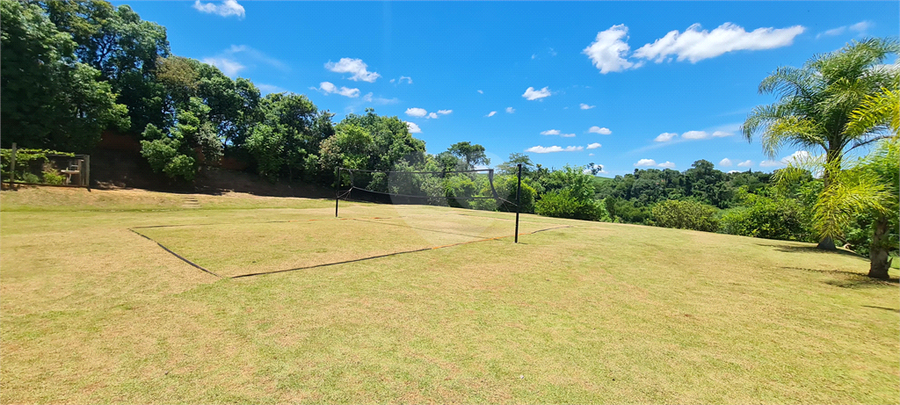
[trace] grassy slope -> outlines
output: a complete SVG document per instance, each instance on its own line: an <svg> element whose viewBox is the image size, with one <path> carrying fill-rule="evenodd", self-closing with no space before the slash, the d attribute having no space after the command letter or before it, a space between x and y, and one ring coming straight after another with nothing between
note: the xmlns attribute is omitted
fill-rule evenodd
<svg viewBox="0 0 900 405"><path fill-rule="evenodd" d="M136 191L34 189L0 193L0 342L0 402L587 402L774 402L887 403L900 399L900 352L897 284L866 280L867 261L849 254L816 252L811 245L687 231L522 216L531 225L572 227L523 236L519 245L503 239L342 265L241 279L217 279L179 261L153 243L130 232L127 227L167 224L230 223L238 230L251 223L328 217L333 203L327 200L275 199L236 195L218 197L173 195ZM394 207L346 204L345 216L397 216ZM186 198L198 201L201 209L180 209ZM385 226L383 238L391 238L404 228ZM354 249L352 240L344 238L334 248ZM213 243L210 249L230 250L231 245Z"/></svg>

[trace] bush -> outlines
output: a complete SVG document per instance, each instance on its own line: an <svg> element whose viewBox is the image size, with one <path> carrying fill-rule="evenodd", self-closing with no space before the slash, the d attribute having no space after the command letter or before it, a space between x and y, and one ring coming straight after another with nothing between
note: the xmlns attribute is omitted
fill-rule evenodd
<svg viewBox="0 0 900 405"><path fill-rule="evenodd" d="M784 198L772 198L750 194L744 198L744 206L728 210L720 217L720 228L722 232L735 235L794 241L813 241L812 233L803 206L795 200Z"/></svg>
<svg viewBox="0 0 900 405"><path fill-rule="evenodd" d="M597 200L580 198L570 189L564 189L546 193L535 205L535 213L539 215L564 218L579 219L597 221L610 221L609 216L603 203Z"/></svg>
<svg viewBox="0 0 900 405"><path fill-rule="evenodd" d="M45 169L42 174L44 184L56 185L60 185L64 184L66 180L66 176L51 167Z"/></svg>
<svg viewBox="0 0 900 405"><path fill-rule="evenodd" d="M710 232L715 232L718 228L718 222L716 218L716 214L718 210L714 207L693 201L667 200L654 205L651 209L651 213L654 225L668 228L687 229Z"/></svg>

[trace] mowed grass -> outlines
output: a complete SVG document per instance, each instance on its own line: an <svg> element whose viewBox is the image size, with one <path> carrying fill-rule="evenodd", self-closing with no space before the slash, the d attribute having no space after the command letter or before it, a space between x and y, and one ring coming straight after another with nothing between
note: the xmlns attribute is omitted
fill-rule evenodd
<svg viewBox="0 0 900 405"><path fill-rule="evenodd" d="M868 261L848 253L823 253L806 244L638 226L554 219L523 215L523 232L560 227L520 237L519 245L509 237L323 267L235 279L207 275L130 230L151 231L174 251L216 269L274 269L295 262L315 262L391 249L512 234L510 215L443 208L341 203L343 220L333 220L333 201L244 196L187 196L135 191L24 189L0 194L0 402L83 403L487 402L868 403L896 403L900 397L900 301L897 283L867 280ZM275 255L290 249L325 249L334 257ZM200 203L182 209L185 197Z"/></svg>

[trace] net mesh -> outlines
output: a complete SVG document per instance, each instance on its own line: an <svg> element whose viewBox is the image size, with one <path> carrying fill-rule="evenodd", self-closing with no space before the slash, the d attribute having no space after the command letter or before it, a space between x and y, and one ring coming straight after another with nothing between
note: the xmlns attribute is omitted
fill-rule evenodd
<svg viewBox="0 0 900 405"><path fill-rule="evenodd" d="M338 168L338 199L353 199L383 203L398 204L421 204L487 210L515 211L515 204L509 200L505 189L498 193L493 169L481 169L457 171L380 171Z"/></svg>

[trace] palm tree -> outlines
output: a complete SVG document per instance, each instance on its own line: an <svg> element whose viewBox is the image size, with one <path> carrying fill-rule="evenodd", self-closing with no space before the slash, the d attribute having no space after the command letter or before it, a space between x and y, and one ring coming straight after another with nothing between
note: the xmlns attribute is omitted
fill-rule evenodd
<svg viewBox="0 0 900 405"><path fill-rule="evenodd" d="M747 117L741 129L748 141L752 141L753 135L759 132L764 150L770 158L774 158L782 147L789 145L810 149L820 149L824 152L825 164L830 167L839 167L843 154L851 150L890 136L883 124L852 130L848 128L853 112L861 107L866 98L897 81L898 69L881 65L889 55L898 53L900 46L896 39L873 38L850 43L838 51L813 57L800 68L779 67L759 84L759 93L777 95L780 100L772 104L755 107ZM818 244L819 249L835 250L833 238L826 236ZM829 171L825 171L823 180L827 189L831 182Z"/></svg>
<svg viewBox="0 0 900 405"><path fill-rule="evenodd" d="M884 88L874 95L867 96L860 107L853 112L849 126L850 131L860 131L864 129L879 126L886 126L894 136L890 141L884 141L870 157L868 169L879 177L882 183L887 185L888 196L884 201L885 209L877 212L873 226L870 248L870 264L869 277L887 279L891 261L889 252L897 249L896 236L891 237L889 229L896 230L899 222L898 204L900 204L900 157L900 90L900 78L893 83L893 89Z"/></svg>

